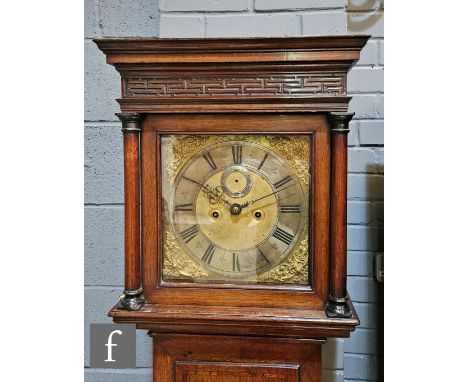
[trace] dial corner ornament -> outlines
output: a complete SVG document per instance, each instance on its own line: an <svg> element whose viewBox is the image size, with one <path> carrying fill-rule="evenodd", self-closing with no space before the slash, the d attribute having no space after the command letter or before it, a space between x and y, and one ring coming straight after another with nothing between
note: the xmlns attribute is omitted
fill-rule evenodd
<svg viewBox="0 0 468 382"><path fill-rule="evenodd" d="M177 160L178 171L174 174L174 141L182 138L169 136L162 141L163 167L168 170L163 179L163 196L165 203L165 231L173 232L172 246L164 245L164 266L171 264L171 272L166 271L163 275L186 278L236 282L282 282L307 283L307 261L297 261L298 256L302 259L308 256L304 251L304 232L307 240L309 190L291 164L298 160L309 170L309 141L304 141L306 156L283 158L282 152L269 143L275 140L258 136L230 136L202 138L200 145L191 145L190 155L183 161ZM190 260L196 264L197 275L187 275L187 269L176 270L173 256ZM296 266L288 272L294 257ZM302 264L299 271L297 264Z"/></svg>

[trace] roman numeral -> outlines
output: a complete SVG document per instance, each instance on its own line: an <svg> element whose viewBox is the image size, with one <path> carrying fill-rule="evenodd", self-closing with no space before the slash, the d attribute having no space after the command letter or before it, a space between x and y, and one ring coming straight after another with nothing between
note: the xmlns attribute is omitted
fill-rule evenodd
<svg viewBox="0 0 468 382"><path fill-rule="evenodd" d="M203 155L203 157L207 162L212 169L212 170L216 170L217 168L217 167L210 153L208 151L207 153Z"/></svg>
<svg viewBox="0 0 468 382"><path fill-rule="evenodd" d="M278 227L276 227L275 232L274 230L273 237L274 237L287 245L290 245L294 236L290 234L282 229Z"/></svg>
<svg viewBox="0 0 468 382"><path fill-rule="evenodd" d="M273 185L275 189L277 189L283 186L288 183L288 182L292 180L292 176L290 175L289 175L284 178L280 180Z"/></svg>
<svg viewBox="0 0 468 382"><path fill-rule="evenodd" d="M183 204L177 205L174 207L175 211L193 211L193 206L190 202L189 204Z"/></svg>
<svg viewBox="0 0 468 382"><path fill-rule="evenodd" d="M280 207L280 212L283 213L300 213L300 206L298 205L285 205Z"/></svg>
<svg viewBox="0 0 468 382"><path fill-rule="evenodd" d="M258 170L260 170L265 162L268 156L268 153L266 153L263 158L257 169Z"/></svg>
<svg viewBox="0 0 468 382"><path fill-rule="evenodd" d="M242 164L242 146L240 145L236 145L232 146L232 152L233 160L234 164Z"/></svg>
<svg viewBox="0 0 468 382"><path fill-rule="evenodd" d="M215 250L215 246L211 243L210 243L203 256L201 259L201 260L207 264L210 264L211 260L212 260L213 254Z"/></svg>
<svg viewBox="0 0 468 382"><path fill-rule="evenodd" d="M198 229L197 225L193 225L193 226L181 232L180 233L180 234L182 238L185 242L186 244L192 240L198 233Z"/></svg>
<svg viewBox="0 0 468 382"><path fill-rule="evenodd" d="M240 268L238 255L234 253L232 255L232 263L233 261L232 270L234 272L240 272Z"/></svg>
<svg viewBox="0 0 468 382"><path fill-rule="evenodd" d="M270 263L269 259L267 258L263 252L259 249L258 250L263 259L268 263Z"/></svg>

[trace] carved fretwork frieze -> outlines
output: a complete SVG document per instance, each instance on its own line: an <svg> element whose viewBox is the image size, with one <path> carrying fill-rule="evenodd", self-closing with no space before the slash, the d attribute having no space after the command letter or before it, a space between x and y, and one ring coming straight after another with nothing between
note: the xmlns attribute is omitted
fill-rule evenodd
<svg viewBox="0 0 468 382"><path fill-rule="evenodd" d="M322 73L279 73L243 75L239 75L216 73L209 75L202 73L161 75L161 74L130 75L123 77L123 98L144 97L163 99L185 98L218 99L233 97L254 98L277 97L275 98L289 97L340 96L346 95L346 73L320 72Z"/></svg>
<svg viewBox="0 0 468 382"><path fill-rule="evenodd" d="M151 113L252 113L263 112L272 113L295 112L346 112L351 98L347 94L347 75L350 69L359 59L360 53L370 36L366 35L334 35L328 36L225 38L166 39L156 38L107 38L93 40L106 55L106 62L114 66L122 78L122 95L118 100L122 112L146 114Z"/></svg>

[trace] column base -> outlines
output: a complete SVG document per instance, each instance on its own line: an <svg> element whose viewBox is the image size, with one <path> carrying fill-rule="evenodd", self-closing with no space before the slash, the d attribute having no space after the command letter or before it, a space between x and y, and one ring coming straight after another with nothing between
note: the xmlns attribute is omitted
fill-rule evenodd
<svg viewBox="0 0 468 382"><path fill-rule="evenodd" d="M143 289L139 288L138 290L129 291L125 289L123 293L120 298L119 305L122 309L127 310L139 310L145 303L143 295Z"/></svg>
<svg viewBox="0 0 468 382"><path fill-rule="evenodd" d="M334 297L330 295L325 311L328 318L350 318L352 315L351 311L347 303L348 297L340 298Z"/></svg>

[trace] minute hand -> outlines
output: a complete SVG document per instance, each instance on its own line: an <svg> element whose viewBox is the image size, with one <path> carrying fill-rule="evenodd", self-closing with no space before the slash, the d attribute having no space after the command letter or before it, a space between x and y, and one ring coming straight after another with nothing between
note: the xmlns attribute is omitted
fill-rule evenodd
<svg viewBox="0 0 468 382"><path fill-rule="evenodd" d="M269 194L263 196L248 203L247 205L251 205L258 201L263 199L280 192L285 190L295 185L296 184L292 184L286 187L275 191Z"/></svg>

